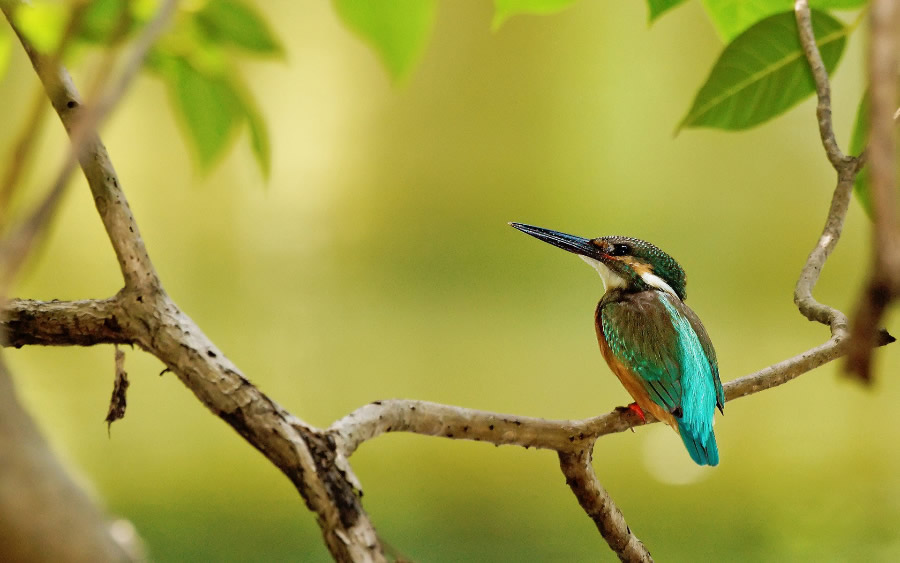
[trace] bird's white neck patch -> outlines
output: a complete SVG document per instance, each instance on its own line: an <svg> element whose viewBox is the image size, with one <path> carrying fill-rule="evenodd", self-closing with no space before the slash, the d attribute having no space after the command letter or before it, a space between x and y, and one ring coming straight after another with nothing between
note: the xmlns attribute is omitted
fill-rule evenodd
<svg viewBox="0 0 900 563"><path fill-rule="evenodd" d="M650 272L644 272L639 275L643 281L652 287L667 292L676 297L677 295L670 285L666 283L663 279Z"/></svg>
<svg viewBox="0 0 900 563"><path fill-rule="evenodd" d="M626 280L621 276L612 270L600 261L583 255L578 255L587 263L597 270L604 284L605 291L615 288L625 288L627 284ZM677 295L670 285L658 276L647 270L642 271L638 270L642 280L649 286L659 290L664 291L676 297Z"/></svg>
<svg viewBox="0 0 900 563"><path fill-rule="evenodd" d="M613 271L600 261L583 255L578 256L598 271L603 282L605 291L615 288L625 288L627 284L625 279Z"/></svg>

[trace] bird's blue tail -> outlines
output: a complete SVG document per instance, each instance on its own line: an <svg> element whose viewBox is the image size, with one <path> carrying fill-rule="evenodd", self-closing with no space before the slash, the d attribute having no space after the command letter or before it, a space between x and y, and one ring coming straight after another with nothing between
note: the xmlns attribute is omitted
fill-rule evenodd
<svg viewBox="0 0 900 563"><path fill-rule="evenodd" d="M698 435L695 429L694 433L680 418L678 421L679 432L684 443L692 459L699 465L705 465L716 466L719 462L719 455L715 438L711 427L706 434L705 440Z"/></svg>

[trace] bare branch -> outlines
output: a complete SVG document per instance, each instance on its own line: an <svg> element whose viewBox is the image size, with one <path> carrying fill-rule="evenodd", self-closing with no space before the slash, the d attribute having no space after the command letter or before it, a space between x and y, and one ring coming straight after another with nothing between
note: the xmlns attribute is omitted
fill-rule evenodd
<svg viewBox="0 0 900 563"><path fill-rule="evenodd" d="M83 111L81 98L67 71L52 58L39 53L20 32L15 25L12 15L18 2L1 2L0 6L20 40L53 106L69 135L92 192L95 203L117 256L127 288L140 289L150 292L159 291L159 282L119 183L118 178L103 144L93 128L79 128L79 122ZM156 27L150 31L157 34Z"/></svg>
<svg viewBox="0 0 900 563"><path fill-rule="evenodd" d="M819 238L816 245L810 253L798 279L794 293L794 301L801 313L810 320L830 326L833 335L846 335L848 322L846 316L840 311L817 301L811 294L816 284L827 259L839 241L848 209L856 172L855 166L849 169L840 171L837 185L833 194L831 204L822 233Z"/></svg>
<svg viewBox="0 0 900 563"><path fill-rule="evenodd" d="M70 135L71 145L68 157L63 164L48 194L34 212L0 245L0 295L5 295L9 284L28 254L31 247L51 220L77 161L92 158L82 151L94 143L100 143L95 130L122 96L140 68L150 48L168 24L177 3L175 0L167 0L141 33L120 77L107 94L102 96L97 104L89 104L71 124L64 123ZM39 54L33 49L26 49L37 71L39 64L51 68L57 68L63 46L55 55L48 57ZM4 3L0 7L25 46L25 41L12 19L13 5ZM73 33L84 7L76 8L66 36ZM47 84L38 70L46 90ZM72 109L71 102L67 102L67 109Z"/></svg>
<svg viewBox="0 0 900 563"><path fill-rule="evenodd" d="M897 78L898 20L900 14L895 1L873 0L870 9L869 72L870 122L870 137L867 151L870 169L870 185L873 215L874 260L869 282L862 293L852 327L851 346L846 369L865 383L871 381L871 353L877 337L876 330L888 306L900 293L900 231L897 220L895 162L896 154L895 128L893 118L897 103Z"/></svg>
<svg viewBox="0 0 900 563"><path fill-rule="evenodd" d="M560 466L568 484L584 510L595 523L598 529L611 548L623 562L653 562L652 558L643 544L631 531L621 511L597 478L591 463L591 453L593 449L593 442L575 452L559 452Z"/></svg>
<svg viewBox="0 0 900 563"><path fill-rule="evenodd" d="M817 46L812 27L810 11L807 0L796 0L795 5L795 13L800 41L815 81L817 98L817 113L820 136L829 160L836 169L853 161L852 157L846 157L839 147L835 138L832 121L830 86L827 71Z"/></svg>
<svg viewBox="0 0 900 563"><path fill-rule="evenodd" d="M69 302L55 301L46 302L30 300L12 299L6 303L0 322L0 327L4 345L18 348L24 345L64 345L89 346L106 343L117 344L131 344L135 340L124 332L119 320L125 313L114 298L105 300L89 300Z"/></svg>
<svg viewBox="0 0 900 563"><path fill-rule="evenodd" d="M359 501L356 488L357 482L345 460L336 454L334 443L325 439L324 434L291 415L252 385L191 320L165 294L142 240L136 223L105 148L97 135L91 132L80 147L79 158L105 228L118 258L126 285L115 300L117 323L130 342L136 343L163 361L201 401L276 465L292 481L310 509L316 513L327 546L336 559L342 561L383 561L384 555L374 528ZM20 33L20 39L50 99L74 145L78 145L74 129L80 126L78 113L80 97L65 69L38 53ZM11 9L8 3L2 3L3 10L10 20Z"/></svg>

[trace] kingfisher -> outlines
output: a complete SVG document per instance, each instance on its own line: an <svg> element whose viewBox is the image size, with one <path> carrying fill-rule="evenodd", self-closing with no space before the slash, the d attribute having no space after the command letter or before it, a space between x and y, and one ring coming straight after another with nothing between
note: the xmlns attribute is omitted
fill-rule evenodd
<svg viewBox="0 0 900 563"><path fill-rule="evenodd" d="M575 254L597 270L603 282L604 293L595 310L595 327L601 353L610 368L635 401L629 408L635 411L643 421L646 411L678 432L692 459L699 465L718 465L719 456L713 428L713 421L716 407L724 414L724 395L712 342L698 316L685 303L686 273L674 259L654 245L640 239L621 236L606 236L590 239L520 223L509 223L515 228L538 239Z"/></svg>

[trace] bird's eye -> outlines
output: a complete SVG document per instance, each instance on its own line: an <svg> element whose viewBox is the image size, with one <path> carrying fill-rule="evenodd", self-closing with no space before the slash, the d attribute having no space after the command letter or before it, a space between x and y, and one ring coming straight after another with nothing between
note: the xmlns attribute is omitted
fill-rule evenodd
<svg viewBox="0 0 900 563"><path fill-rule="evenodd" d="M613 244L608 254L611 256L622 256L628 254L629 250L629 246L626 244Z"/></svg>

